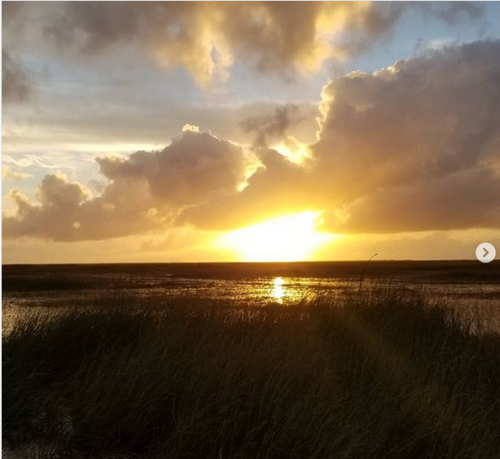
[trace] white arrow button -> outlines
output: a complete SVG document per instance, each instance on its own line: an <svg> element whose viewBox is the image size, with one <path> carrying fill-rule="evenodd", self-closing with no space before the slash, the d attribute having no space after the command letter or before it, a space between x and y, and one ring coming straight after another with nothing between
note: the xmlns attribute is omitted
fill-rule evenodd
<svg viewBox="0 0 500 459"><path fill-rule="evenodd" d="M476 249L476 257L480 262L484 263L488 263L494 260L496 256L496 251L495 247L491 244L487 242L486 242L479 244Z"/></svg>

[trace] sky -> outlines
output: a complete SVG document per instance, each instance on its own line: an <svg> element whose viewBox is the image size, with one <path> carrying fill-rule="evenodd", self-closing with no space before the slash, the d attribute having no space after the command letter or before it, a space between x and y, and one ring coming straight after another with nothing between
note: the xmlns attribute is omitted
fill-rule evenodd
<svg viewBox="0 0 500 459"><path fill-rule="evenodd" d="M499 2L164 2L2 2L2 263L173 262L210 261L363 260L377 253L379 259L473 259L477 244L487 241L500 248L500 8Z"/></svg>

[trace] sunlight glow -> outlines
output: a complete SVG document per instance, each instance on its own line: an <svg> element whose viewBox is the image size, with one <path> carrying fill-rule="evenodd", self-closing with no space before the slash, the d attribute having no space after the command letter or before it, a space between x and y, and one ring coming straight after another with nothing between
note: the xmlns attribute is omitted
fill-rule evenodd
<svg viewBox="0 0 500 459"><path fill-rule="evenodd" d="M235 251L240 259L244 261L300 261L310 259L312 252L322 244L335 240L338 236L320 232L316 230L318 219L320 213L308 211L301 213L266 221L260 224L225 234L221 242L226 247Z"/></svg>
<svg viewBox="0 0 500 459"><path fill-rule="evenodd" d="M278 277L273 279L273 286L270 297L278 301L278 303L282 304L283 302L283 298L285 294L285 291L283 285L284 285L284 281L282 277Z"/></svg>
<svg viewBox="0 0 500 459"><path fill-rule="evenodd" d="M303 165L312 158L308 145L301 143L291 136L289 136L279 144L272 146L276 151L292 162L299 165Z"/></svg>

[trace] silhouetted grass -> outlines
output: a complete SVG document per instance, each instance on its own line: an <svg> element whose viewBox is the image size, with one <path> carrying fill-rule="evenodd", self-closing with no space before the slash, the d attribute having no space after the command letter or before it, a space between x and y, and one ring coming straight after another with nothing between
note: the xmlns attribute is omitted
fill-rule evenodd
<svg viewBox="0 0 500 459"><path fill-rule="evenodd" d="M500 339L456 318L448 307L428 307L423 298L401 291L366 292L362 295L322 296L309 303L291 307L239 305L197 298L166 298L163 304L153 307L146 302L117 306L105 299L98 307L39 313L31 311L21 317L3 341L3 436L9 445L51 445L50 453L68 457L86 454L92 457L114 453L126 457L139 456L170 458L347 458L357 459L500 458Z"/></svg>

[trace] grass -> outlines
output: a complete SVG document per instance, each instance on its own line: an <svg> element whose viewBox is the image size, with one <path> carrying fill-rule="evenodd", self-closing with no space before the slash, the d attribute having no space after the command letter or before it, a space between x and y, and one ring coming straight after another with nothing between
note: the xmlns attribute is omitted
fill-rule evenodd
<svg viewBox="0 0 500 459"><path fill-rule="evenodd" d="M39 313L34 310L24 313L3 340L3 440L13 449L28 445L39 445L37 457L98 457L207 458L284 458L403 459L450 458L487 459L500 457L500 336L482 332L476 325L459 320L446 305L429 307L423 298L402 290L365 292L361 295L323 296L294 307L238 305L199 298L168 298L154 306L136 299L131 303L103 299L101 305Z"/></svg>

